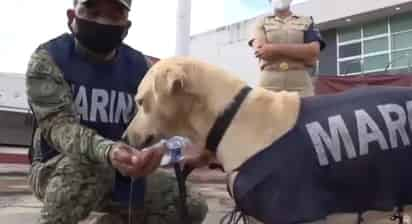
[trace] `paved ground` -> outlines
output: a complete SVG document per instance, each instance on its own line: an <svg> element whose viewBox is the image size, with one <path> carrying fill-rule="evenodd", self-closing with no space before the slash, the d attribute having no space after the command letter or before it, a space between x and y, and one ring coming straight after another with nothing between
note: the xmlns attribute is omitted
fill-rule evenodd
<svg viewBox="0 0 412 224"><path fill-rule="evenodd" d="M0 163L0 220L7 220L7 224L19 224L34 223L34 221L38 216L41 205L31 194L26 183L26 174L28 170L28 165L5 163ZM214 224L219 223L220 218L233 207L232 200L227 196L226 187L223 183L224 177L222 173L215 171L202 170L204 171L198 171L193 174L191 179L199 190L200 189L207 199L210 211L205 222L207 224Z"/></svg>

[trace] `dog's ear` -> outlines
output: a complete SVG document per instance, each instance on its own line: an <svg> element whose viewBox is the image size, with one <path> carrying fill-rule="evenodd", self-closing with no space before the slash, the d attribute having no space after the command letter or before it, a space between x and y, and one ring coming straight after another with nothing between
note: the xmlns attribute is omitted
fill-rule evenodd
<svg viewBox="0 0 412 224"><path fill-rule="evenodd" d="M174 77L169 79L168 82L168 89L169 93L174 94L178 93L182 91L183 91L184 87L184 83L183 76L181 77Z"/></svg>
<svg viewBox="0 0 412 224"><path fill-rule="evenodd" d="M184 72L177 69L167 69L165 72L160 74L155 77L154 84L155 91L161 93L172 94L176 94L183 91L185 87L185 79Z"/></svg>

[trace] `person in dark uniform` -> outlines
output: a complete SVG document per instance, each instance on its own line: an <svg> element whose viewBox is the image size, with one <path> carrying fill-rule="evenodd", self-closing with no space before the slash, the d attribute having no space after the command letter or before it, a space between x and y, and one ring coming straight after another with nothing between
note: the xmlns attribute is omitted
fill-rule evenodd
<svg viewBox="0 0 412 224"><path fill-rule="evenodd" d="M178 212L178 190L175 178L171 175L157 170L163 155L164 146L154 147L146 151L140 151L122 143L121 138L136 110L136 106L133 99L139 84L150 67L150 63L142 53L122 43L131 25L128 17L132 0L75 0L73 9L67 10L68 22L71 33L61 35L39 46L32 56L28 65L26 85L29 103L33 111L38 125L30 152L31 166L29 173L29 181L30 187L36 197L44 203L38 224L76 224L96 211L104 214L95 218L93 224L127 223L130 202L134 223L176 224L181 222ZM188 210L190 223L202 223L207 213L206 201L197 193L190 191L188 195ZM132 183L132 177L137 179ZM132 185L133 192L129 194Z"/></svg>

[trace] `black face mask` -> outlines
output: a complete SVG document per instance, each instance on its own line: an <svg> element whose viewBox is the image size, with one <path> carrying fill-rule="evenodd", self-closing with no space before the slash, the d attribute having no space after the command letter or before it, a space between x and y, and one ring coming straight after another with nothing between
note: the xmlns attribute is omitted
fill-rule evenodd
<svg viewBox="0 0 412 224"><path fill-rule="evenodd" d="M76 38L83 46L92 51L96 53L103 54L109 53L115 49L120 45L127 34L127 26L109 25L101 24L76 17L77 32L73 32Z"/></svg>

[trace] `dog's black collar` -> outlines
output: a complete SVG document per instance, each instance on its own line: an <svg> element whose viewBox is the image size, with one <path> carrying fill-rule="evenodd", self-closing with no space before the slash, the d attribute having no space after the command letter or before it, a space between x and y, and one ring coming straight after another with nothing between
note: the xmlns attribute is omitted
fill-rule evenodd
<svg viewBox="0 0 412 224"><path fill-rule="evenodd" d="M206 145L207 150L212 151L210 152L217 153L217 148L222 138L243 102L252 89L251 87L245 85L234 98L230 106L226 108L222 115L217 118L215 122L208 135Z"/></svg>

